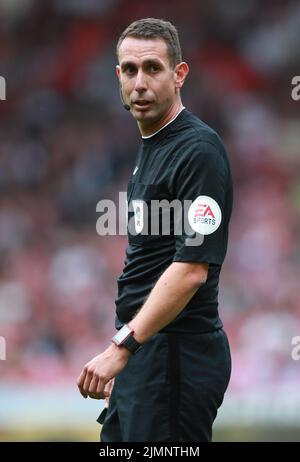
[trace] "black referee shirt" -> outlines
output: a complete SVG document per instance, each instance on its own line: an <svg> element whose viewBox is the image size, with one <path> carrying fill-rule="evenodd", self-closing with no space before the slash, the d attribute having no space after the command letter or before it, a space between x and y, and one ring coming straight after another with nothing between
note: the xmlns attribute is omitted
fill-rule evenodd
<svg viewBox="0 0 300 462"><path fill-rule="evenodd" d="M138 154L136 166L128 185L127 197L128 203L128 245L123 273L118 279L118 297L116 301L116 329L130 321L142 306L159 277L172 262L200 262L209 264L209 268L207 281L194 295L190 301L178 316L161 331L166 332L208 332L223 327L218 312L218 288L221 266L226 255L228 236L228 228L232 207L232 180L226 151L220 137L208 126L184 108L174 120L154 135L143 140ZM152 209L151 205L163 200L165 204L171 203L175 198L180 205L188 204L181 211L174 213L166 207ZM170 216L170 231L162 225L162 217L166 214ZM179 216L183 217L182 223L188 225L181 231L174 226ZM159 224L152 225L153 216L159 219ZM192 245L196 239L197 245Z"/></svg>

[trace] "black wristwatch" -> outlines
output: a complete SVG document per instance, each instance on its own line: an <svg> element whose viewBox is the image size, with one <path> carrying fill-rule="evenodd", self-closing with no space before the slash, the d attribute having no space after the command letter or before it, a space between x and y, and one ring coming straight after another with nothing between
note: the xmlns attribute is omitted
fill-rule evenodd
<svg viewBox="0 0 300 462"><path fill-rule="evenodd" d="M137 353L137 351L143 346L138 342L137 342L133 335L134 333L133 329L128 325L126 323L114 336L112 339L112 342L119 347L123 346L125 347L133 354Z"/></svg>

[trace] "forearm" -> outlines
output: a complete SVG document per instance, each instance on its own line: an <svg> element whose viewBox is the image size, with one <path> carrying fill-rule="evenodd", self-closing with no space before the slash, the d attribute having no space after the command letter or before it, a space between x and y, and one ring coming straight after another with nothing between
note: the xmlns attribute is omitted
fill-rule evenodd
<svg viewBox="0 0 300 462"><path fill-rule="evenodd" d="M135 332L134 336L138 342L143 343L173 320L181 312L198 289L205 282L207 273L207 265L186 263L182 262L173 262L161 276L154 287L145 303L133 320L129 323Z"/></svg>

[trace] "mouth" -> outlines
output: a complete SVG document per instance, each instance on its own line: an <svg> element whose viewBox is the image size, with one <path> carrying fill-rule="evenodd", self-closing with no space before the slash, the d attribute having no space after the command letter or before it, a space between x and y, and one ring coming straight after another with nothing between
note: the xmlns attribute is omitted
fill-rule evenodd
<svg viewBox="0 0 300 462"><path fill-rule="evenodd" d="M139 109L147 109L152 103L151 101L145 100L138 100L133 103L135 107L136 106Z"/></svg>

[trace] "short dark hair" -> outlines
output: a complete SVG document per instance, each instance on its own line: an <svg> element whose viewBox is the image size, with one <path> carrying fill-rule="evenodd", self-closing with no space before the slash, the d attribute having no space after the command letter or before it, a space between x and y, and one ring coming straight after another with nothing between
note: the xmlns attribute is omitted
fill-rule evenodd
<svg viewBox="0 0 300 462"><path fill-rule="evenodd" d="M182 56L178 33L176 27L170 22L154 18L144 18L136 21L130 24L122 33L119 38L117 45L117 56L118 54L119 48L123 40L127 37L131 37L149 39L161 38L166 42L168 55L171 67L174 67L182 61Z"/></svg>

